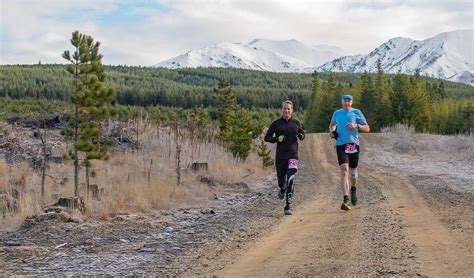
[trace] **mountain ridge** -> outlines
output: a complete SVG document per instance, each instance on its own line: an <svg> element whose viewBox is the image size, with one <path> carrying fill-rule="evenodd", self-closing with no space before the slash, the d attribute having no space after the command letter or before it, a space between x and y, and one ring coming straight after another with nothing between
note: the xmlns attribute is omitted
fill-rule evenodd
<svg viewBox="0 0 474 278"><path fill-rule="evenodd" d="M430 38L419 40L403 37L394 37L383 43L367 54L347 55L345 51L338 47L325 45L308 45L295 39L281 40L273 40L256 38L247 43L234 43L224 42L194 50L189 51L181 55L163 61L155 65L159 67L177 68L215 67L238 68L279 72L285 72L306 73L315 71L354 72L375 72L378 59L380 59L384 72L391 73L402 72L412 75L418 68L421 74L428 76L468 84L474 87L474 29L444 32Z"/></svg>

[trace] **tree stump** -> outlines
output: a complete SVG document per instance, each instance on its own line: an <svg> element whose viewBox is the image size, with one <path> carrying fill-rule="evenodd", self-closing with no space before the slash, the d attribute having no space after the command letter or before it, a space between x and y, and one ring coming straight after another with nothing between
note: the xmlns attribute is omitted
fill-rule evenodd
<svg viewBox="0 0 474 278"><path fill-rule="evenodd" d="M54 203L54 206L58 206L65 207L78 210L82 213L86 212L85 211L85 206L82 197L70 197L64 198L66 197L61 197L61 199L60 197L55 205Z"/></svg>
<svg viewBox="0 0 474 278"><path fill-rule="evenodd" d="M92 184L91 183L90 188L92 194L92 198L99 201L101 200L101 196L103 193L104 189L99 187L97 184Z"/></svg>
<svg viewBox="0 0 474 278"><path fill-rule="evenodd" d="M199 181L203 183L205 183L209 186L213 187L217 185L216 184L213 178L204 176L198 176Z"/></svg>
<svg viewBox="0 0 474 278"><path fill-rule="evenodd" d="M191 165L191 169L195 171L197 171L201 169L206 170L208 170L208 163L206 162L193 162Z"/></svg>

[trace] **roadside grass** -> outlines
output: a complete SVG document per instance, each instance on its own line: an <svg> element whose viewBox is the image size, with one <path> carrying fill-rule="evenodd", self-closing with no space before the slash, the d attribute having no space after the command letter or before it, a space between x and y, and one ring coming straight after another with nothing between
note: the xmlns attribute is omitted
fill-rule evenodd
<svg viewBox="0 0 474 278"><path fill-rule="evenodd" d="M175 133L171 127L159 128L149 125L139 135L139 147L113 151L108 161L92 161L92 167L97 175L90 178L90 183L99 187L99 199L92 197L92 192L88 194L85 182L85 169L81 168L79 177L80 189L80 196L84 198L86 209L86 217L104 219L122 213L132 213L174 209L185 206L203 206L230 183L247 182L250 187L252 181L264 176L268 170L262 169L261 158L257 156L254 145L248 158L244 161L236 159L220 144L212 130L193 132L185 128L180 129L180 136L176 137ZM26 217L36 214L45 206L55 203L58 197L73 197L73 161L65 161L59 164L50 163L45 185L45 197L41 198L41 171L32 169L28 162L19 162L12 164L7 164L4 159L0 159L0 198L1 220L0 229L7 230L15 229ZM180 169L181 181L177 185L177 154L178 144L180 148ZM207 163L207 169L192 170L191 166L193 162ZM200 182L201 176L214 182L215 186Z"/></svg>
<svg viewBox="0 0 474 278"><path fill-rule="evenodd" d="M397 124L393 126L384 128L380 131L389 138L394 150L401 153L409 153L448 159L453 159L461 161L474 161L474 138L473 134L445 135L439 135L420 133L416 133L413 127L401 124Z"/></svg>

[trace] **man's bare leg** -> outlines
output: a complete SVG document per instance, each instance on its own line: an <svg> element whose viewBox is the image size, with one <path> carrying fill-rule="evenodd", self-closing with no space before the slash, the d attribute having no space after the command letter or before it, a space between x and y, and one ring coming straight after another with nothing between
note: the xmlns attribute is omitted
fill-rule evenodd
<svg viewBox="0 0 474 278"><path fill-rule="evenodd" d="M343 195L348 196L349 194L349 180L348 178L349 168L347 163L344 163L340 165L341 173L340 181L341 187L341 189L343 193Z"/></svg>
<svg viewBox="0 0 474 278"><path fill-rule="evenodd" d="M352 205L357 205L357 199L356 188L358 177L357 168L349 168L349 177L351 185L351 201Z"/></svg>
<svg viewBox="0 0 474 278"><path fill-rule="evenodd" d="M349 168L348 163L344 163L340 165L341 173L341 178L340 182L342 191L344 196L343 204L340 208L344 210L349 210L351 209L349 205L347 205L349 201Z"/></svg>
<svg viewBox="0 0 474 278"><path fill-rule="evenodd" d="M358 178L357 168L349 168L349 176L351 187L355 187L357 186L357 182Z"/></svg>

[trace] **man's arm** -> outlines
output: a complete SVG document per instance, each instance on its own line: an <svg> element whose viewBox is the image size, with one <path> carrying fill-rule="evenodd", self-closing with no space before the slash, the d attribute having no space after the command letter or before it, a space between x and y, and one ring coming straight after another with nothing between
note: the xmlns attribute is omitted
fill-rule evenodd
<svg viewBox="0 0 474 278"><path fill-rule="evenodd" d="M267 142L272 143L276 143L277 141L277 139L275 135L275 130L274 123L272 123L267 131L266 136L265 134L264 141Z"/></svg>
<svg viewBox="0 0 474 278"><path fill-rule="evenodd" d="M362 132L368 132L366 133L370 132L370 127L367 123L365 124L359 124L359 131Z"/></svg>
<svg viewBox="0 0 474 278"><path fill-rule="evenodd" d="M360 124L351 123L346 126L350 129L357 129L361 132L370 132L370 128L368 124L366 124L368 123Z"/></svg>
<svg viewBox="0 0 474 278"><path fill-rule="evenodd" d="M346 126L350 129L357 129L361 132L370 132L370 128L368 124L366 123L362 124L358 124L353 123L349 124Z"/></svg>
<svg viewBox="0 0 474 278"><path fill-rule="evenodd" d="M336 112L335 111L332 115L331 120L329 126L329 134L331 138L337 139L337 134L336 130L337 126L336 122L335 117Z"/></svg>
<svg viewBox="0 0 474 278"><path fill-rule="evenodd" d="M329 126L329 133L331 138L336 138L337 140L336 136L337 136L336 130L337 124L332 122L331 122Z"/></svg>
<svg viewBox="0 0 474 278"><path fill-rule="evenodd" d="M351 127L348 128L356 128L361 132L370 132L370 128L364 116L361 111L356 111L357 114L356 119L356 124L351 124Z"/></svg>

